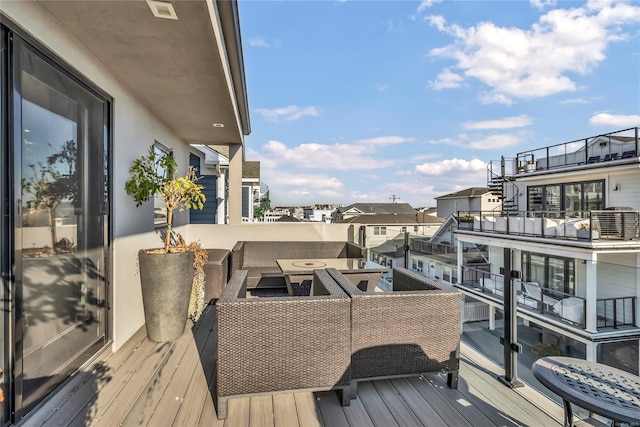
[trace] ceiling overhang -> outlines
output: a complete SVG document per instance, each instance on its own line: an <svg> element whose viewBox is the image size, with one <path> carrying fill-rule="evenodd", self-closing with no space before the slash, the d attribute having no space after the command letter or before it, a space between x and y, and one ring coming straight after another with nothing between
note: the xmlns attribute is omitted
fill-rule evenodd
<svg viewBox="0 0 640 427"><path fill-rule="evenodd" d="M241 144L250 130L237 6L235 1L195 0L170 2L178 19L156 18L146 0L115 1L111 0L74 1L39 0L40 5L99 60L119 82L130 89L137 99L187 143L223 146Z"/></svg>

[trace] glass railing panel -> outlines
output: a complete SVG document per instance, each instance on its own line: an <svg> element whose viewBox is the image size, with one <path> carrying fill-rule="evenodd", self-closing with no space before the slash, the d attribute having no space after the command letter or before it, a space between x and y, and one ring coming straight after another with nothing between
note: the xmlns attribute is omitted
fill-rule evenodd
<svg viewBox="0 0 640 427"><path fill-rule="evenodd" d="M494 211L474 211L458 212L458 230L537 237L549 237L567 240L586 241L595 242L606 239L611 240L635 240L640 239L640 211L620 208L612 208L603 210L579 211L523 211L501 214Z"/></svg>
<svg viewBox="0 0 640 427"><path fill-rule="evenodd" d="M638 128L630 128L611 133L558 144L518 153L515 160L518 173L524 173L572 166L587 165L620 160L638 156Z"/></svg>

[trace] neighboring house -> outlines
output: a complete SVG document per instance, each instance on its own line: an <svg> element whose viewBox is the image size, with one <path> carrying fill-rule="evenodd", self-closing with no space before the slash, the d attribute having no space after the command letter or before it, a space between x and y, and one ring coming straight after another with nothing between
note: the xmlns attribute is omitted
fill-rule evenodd
<svg viewBox="0 0 640 427"><path fill-rule="evenodd" d="M459 284L458 277L457 258L458 254L457 247L459 243L456 238L456 232L458 228L458 222L456 217L452 215L443 222L438 230L430 237L418 237L410 239L410 253L408 261L408 268L432 279L451 284ZM474 264L478 269L488 262L482 247L476 245L466 244L463 250L464 265Z"/></svg>
<svg viewBox="0 0 640 427"><path fill-rule="evenodd" d="M473 187L434 198L437 203L437 216L443 218L453 215L458 215L458 212L477 211L494 211L499 212L502 207L500 196L494 194L486 187Z"/></svg>
<svg viewBox="0 0 640 427"><path fill-rule="evenodd" d="M337 207L333 205L329 205L315 204L317 205L306 207L304 209L304 218L310 221L315 222L320 222L331 223L333 214Z"/></svg>
<svg viewBox="0 0 640 427"><path fill-rule="evenodd" d="M416 211L423 215L438 216L437 213L437 207L423 207L421 208L416 208Z"/></svg>
<svg viewBox="0 0 640 427"><path fill-rule="evenodd" d="M181 176L193 164L212 179L206 221L220 221L218 198L226 199L230 224L242 223L242 171L244 140L250 129L237 5L235 1L200 0L169 2L119 1L4 1L0 2L0 175L0 246L1 302L0 331L0 426L18 422L65 381L74 379L77 369L100 354L117 350L145 325L136 258L138 249L161 244L155 230L166 222L166 213L149 201L139 206L123 191L133 161L152 148L159 152L172 151ZM61 173L73 181L62 198L55 222L38 223L43 212L33 201L40 196L33 191L35 183ZM178 231L191 227L189 211L175 212L174 223ZM220 169L211 167L212 150L224 155L218 159Z"/></svg>
<svg viewBox="0 0 640 427"><path fill-rule="evenodd" d="M532 347L605 363L637 374L639 370L640 309L638 303L640 292L640 170L638 127L518 154L512 159L503 158L489 165L490 186L501 191L505 200L512 200L512 207L502 213L489 209L470 210L471 222L460 222L456 238L461 244L487 246L488 265L480 267L467 263L463 256L462 245L458 244L458 286L467 297L488 305L490 309L488 329L493 329L503 309L505 262L510 264L516 290L520 337Z"/></svg>
<svg viewBox="0 0 640 427"><path fill-rule="evenodd" d="M366 215L393 214L415 215L415 209L406 203L356 203L345 207L338 207L334 212L332 222L341 222L355 216Z"/></svg>
<svg viewBox="0 0 640 427"><path fill-rule="evenodd" d="M381 244L370 248L369 253L369 260L389 268L390 270L394 267L399 267L404 266L405 248L405 243L404 236L400 235L388 240Z"/></svg>
<svg viewBox="0 0 640 427"><path fill-rule="evenodd" d="M228 157L217 151L205 145L192 145L201 152L204 158L190 154L190 164L197 169L199 178L198 183L206 188L203 191L206 197L205 208L201 210L190 210L190 223L194 224L198 223L203 224L223 224L228 223L228 202L227 186L229 170L229 161Z"/></svg>
<svg viewBox="0 0 640 427"><path fill-rule="evenodd" d="M430 216L424 216L424 222L419 222L416 220L417 214L414 210L413 214L369 214L356 216L340 221L340 223L347 223L360 225L359 230L360 237L366 247L372 249L377 247L385 243L390 240L395 240L399 235L403 240L406 233L414 237L422 236L429 237L439 230L444 220L441 218Z"/></svg>

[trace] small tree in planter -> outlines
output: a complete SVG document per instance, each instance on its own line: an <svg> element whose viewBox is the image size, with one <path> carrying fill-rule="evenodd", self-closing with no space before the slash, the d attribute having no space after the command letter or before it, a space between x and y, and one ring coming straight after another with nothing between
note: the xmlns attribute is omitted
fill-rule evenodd
<svg viewBox="0 0 640 427"><path fill-rule="evenodd" d="M186 175L182 177L175 177L177 166L172 153L158 154L151 145L148 154L137 159L130 169L131 177L125 184L126 193L134 197L137 207L158 195L163 201L167 209L167 227L163 248L143 249L138 253L147 335L151 341L160 342L171 341L182 335L188 315L193 318L198 318L203 305L198 303L201 298L204 279L202 268L207 259L207 252L197 243L186 244L181 237L172 245L171 240L173 221L173 212L177 209L202 209L206 199L202 191L204 187L198 184L195 169L190 167ZM196 298L190 297L195 292Z"/></svg>

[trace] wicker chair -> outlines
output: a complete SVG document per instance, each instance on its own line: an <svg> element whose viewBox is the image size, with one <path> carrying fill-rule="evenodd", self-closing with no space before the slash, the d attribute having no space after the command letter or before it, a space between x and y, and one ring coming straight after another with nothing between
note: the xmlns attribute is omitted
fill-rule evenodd
<svg viewBox="0 0 640 427"><path fill-rule="evenodd" d="M339 258L364 258L366 254L366 248L350 242L340 241L238 241L231 251L231 273L242 269L248 271L247 288L251 289L273 283L269 276L278 276L282 277L282 273L276 262L277 259L316 259ZM284 287L284 278L280 282Z"/></svg>
<svg viewBox="0 0 640 427"><path fill-rule="evenodd" d="M325 270L315 270L311 297L282 297L246 298L247 270L238 270L232 276L216 305L218 342L217 349L216 381L217 419L226 419L228 399L242 395L292 391L297 390L322 390L339 389L343 405L349 405L350 363L350 299L330 277Z"/></svg>
<svg viewBox="0 0 640 427"><path fill-rule="evenodd" d="M393 273L393 292L366 293L357 288L336 269L327 269L328 273L345 291L351 298L352 382L351 397L355 399L357 392L357 381L362 380L419 375L423 373L444 371L448 373L447 383L450 388L457 388L459 360L461 305L461 294L452 288L432 281L420 275L403 268L394 268Z"/></svg>

